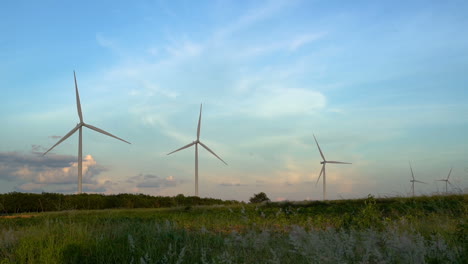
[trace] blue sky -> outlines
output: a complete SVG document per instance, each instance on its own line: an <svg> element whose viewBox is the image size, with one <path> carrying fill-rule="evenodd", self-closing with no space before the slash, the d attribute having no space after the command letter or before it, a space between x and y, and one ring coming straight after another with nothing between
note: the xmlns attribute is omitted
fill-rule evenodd
<svg viewBox="0 0 468 264"><path fill-rule="evenodd" d="M88 192L113 193L125 192L158 195L194 194L194 148L187 149L169 156L168 152L195 140L199 106L203 102L201 139L230 165L226 166L205 150L200 149L200 197L245 200L262 190L273 200L322 199L321 182L315 186L320 167L320 156L313 138L315 134L327 159L352 162L352 165L327 165L327 192L330 199L363 197L372 194L378 196L407 195L411 190L408 160L412 162L416 178L429 184L416 186L417 194L430 194L444 189L444 185L434 181L446 176L452 166L453 190L466 190L468 178L468 33L468 4L464 1L276 1L97 1L16 1L2 4L0 30L0 123L0 192L76 192L77 135L72 136L44 157L39 156L74 127L79 120L76 110L73 75L76 71L85 122L99 127L131 142L131 146L87 129L83 132L84 190Z"/></svg>

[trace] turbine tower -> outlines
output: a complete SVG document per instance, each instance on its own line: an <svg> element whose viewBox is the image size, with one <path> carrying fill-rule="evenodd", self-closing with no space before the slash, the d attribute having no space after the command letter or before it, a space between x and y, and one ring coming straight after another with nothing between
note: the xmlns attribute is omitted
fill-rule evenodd
<svg viewBox="0 0 468 264"><path fill-rule="evenodd" d="M326 172L325 167L327 163L342 164L352 164L352 163L336 161L328 161L326 160L322 151L315 137L315 135L313 135L319 151L323 161L320 162L321 165L322 163L322 168L321 170L318 178L316 184L317 185L319 181L322 174L323 172L323 200L326 200Z"/></svg>
<svg viewBox="0 0 468 264"><path fill-rule="evenodd" d="M409 161L409 163L412 177L412 180L409 181L412 183L412 194L414 198L414 183L416 182L426 184L426 182L419 181L415 179L411 164Z"/></svg>
<svg viewBox="0 0 468 264"><path fill-rule="evenodd" d="M448 191L448 184L451 184L449 180L449 178L451 174L452 168L451 168L449 172L448 177L445 179L441 179L436 181L445 181L446 185L445 183L446 187L446 192L445 192L447 195Z"/></svg>
<svg viewBox="0 0 468 264"><path fill-rule="evenodd" d="M190 143L186 145L167 154L168 155L179 151L192 146L195 145L195 196L199 196L198 189L198 144L199 144L208 151L221 161L226 165L228 164L223 160L216 154L207 146L200 141L200 131L201 123L202 107L202 103L200 106L200 110L198 123L197 132L197 139L191 143Z"/></svg>
<svg viewBox="0 0 468 264"><path fill-rule="evenodd" d="M117 139L127 143L131 145L131 143L113 135L101 129L91 125L84 123L82 114L80 101L77 83L75 71L74 72L74 76L76 96L77 109L80 122L69 132L63 137L59 141L43 154L43 156L45 155L55 147L72 135L78 130L79 132L78 156L78 194L82 194L82 130L83 126L103 134Z"/></svg>

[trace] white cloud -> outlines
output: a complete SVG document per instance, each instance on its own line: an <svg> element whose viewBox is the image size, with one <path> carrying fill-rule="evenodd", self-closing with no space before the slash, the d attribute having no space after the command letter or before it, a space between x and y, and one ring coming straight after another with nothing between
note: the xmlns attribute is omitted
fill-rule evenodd
<svg viewBox="0 0 468 264"><path fill-rule="evenodd" d="M171 125L162 114L155 114L148 112L142 114L141 121L142 119L143 124L152 126L156 126L160 128L160 130L163 134L180 142L187 144L193 141L194 138L190 136L186 136L188 134L179 132L176 128Z"/></svg>
<svg viewBox="0 0 468 264"><path fill-rule="evenodd" d="M268 54L278 52L282 50L284 50L288 47L287 43L275 42L272 43L253 45L243 48L237 51L236 56L238 56L238 58L246 60L254 58Z"/></svg>
<svg viewBox="0 0 468 264"><path fill-rule="evenodd" d="M203 52L204 48L203 44L192 42L194 41L189 40L184 37L184 40L180 41L179 40L171 39L170 44L165 46L165 51L174 58L181 58L186 59L192 57L198 56Z"/></svg>
<svg viewBox="0 0 468 264"><path fill-rule="evenodd" d="M262 78L259 76L244 76L240 78L239 77L236 83L234 84L233 89L236 93L245 93L253 90L256 86L262 82Z"/></svg>
<svg viewBox="0 0 468 264"><path fill-rule="evenodd" d="M165 96L169 98L174 99L179 96L179 93L177 92L167 90L160 87L152 82L148 80L141 80L142 87L146 89L146 93L145 95L149 97L153 96L157 93Z"/></svg>
<svg viewBox="0 0 468 264"><path fill-rule="evenodd" d="M249 105L245 108L247 113L263 117L281 117L291 115L301 115L314 113L324 108L326 104L326 99L324 95L318 92L300 88L273 88L269 90L264 89L257 91L249 101Z"/></svg>
<svg viewBox="0 0 468 264"><path fill-rule="evenodd" d="M23 154L15 152L0 153L0 178L17 184L16 188L20 191L27 191L36 192L47 191L76 190L78 170L78 165L77 158L72 156L52 154L45 156L38 155L35 150L43 148L41 146L33 145L31 154ZM99 179L100 174L107 169L96 162L96 160L90 155L86 155L83 159L83 187L89 190L97 190L104 191L109 182Z"/></svg>
<svg viewBox="0 0 468 264"><path fill-rule="evenodd" d="M71 183L77 181L78 171L78 162L72 162L67 166L60 168L52 169L39 172L35 174L32 180L37 183L57 184L66 183ZM82 163L83 181L88 183L91 179L90 176L92 177L96 175L93 172L87 173L94 168L97 164L94 158L90 155L86 155L83 159ZM102 171L102 168L97 171Z"/></svg>
<svg viewBox="0 0 468 264"><path fill-rule="evenodd" d="M263 2L259 7L251 9L247 13L231 23L227 25L223 25L214 35L215 40L219 40L224 39L229 37L235 33L244 29L260 21L266 20L273 17L276 14L284 9L288 5L294 2L290 0L270 0L272 1Z"/></svg>
<svg viewBox="0 0 468 264"><path fill-rule="evenodd" d="M113 41L105 37L100 33L97 33L96 36L96 40L97 42L100 46L105 48L109 48L113 49L114 45Z"/></svg>
<svg viewBox="0 0 468 264"><path fill-rule="evenodd" d="M326 34L322 33L307 33L293 36L287 36L287 40L281 39L258 44L252 44L247 47L239 48L236 52L236 57L241 59L246 60L266 55L278 53L290 52L294 52L302 47L315 41L322 38Z"/></svg>
<svg viewBox="0 0 468 264"><path fill-rule="evenodd" d="M320 34L305 34L297 36L290 42L288 46L291 51L294 51L305 45L310 43L323 37L324 34Z"/></svg>
<svg viewBox="0 0 468 264"><path fill-rule="evenodd" d="M155 56L159 55L160 52L158 48L156 47L152 47L147 49L147 53L153 56Z"/></svg>
<svg viewBox="0 0 468 264"><path fill-rule="evenodd" d="M19 182L26 190L31 190L37 187L44 186L50 186L68 184L76 184L78 175L77 171L78 161L72 161L73 157L69 156L50 154L44 157L30 154L8 153L0 153L0 173L1 177L7 180ZM103 166L99 165L91 155L86 155L83 160L83 181L86 183L95 183L97 175L106 170ZM35 149L33 145L33 150Z"/></svg>

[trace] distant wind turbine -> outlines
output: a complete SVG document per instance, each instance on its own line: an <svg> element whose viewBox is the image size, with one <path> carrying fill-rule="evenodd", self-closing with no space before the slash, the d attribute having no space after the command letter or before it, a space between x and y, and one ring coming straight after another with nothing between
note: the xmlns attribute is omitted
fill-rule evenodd
<svg viewBox="0 0 468 264"><path fill-rule="evenodd" d="M411 164L409 161L409 163L412 177L412 180L409 181L412 183L412 193L413 197L415 195L414 192L414 183L416 182L426 184L428 183L416 180L415 179Z"/></svg>
<svg viewBox="0 0 468 264"><path fill-rule="evenodd" d="M200 141L200 131L201 125L202 107L202 103L200 106L200 110L198 123L197 132L197 139L191 143L184 146L167 154L168 155L179 151L192 146L195 145L195 196L199 196L198 189L198 144L199 144L208 151L221 161L226 165L228 164L223 160L216 154L207 146Z"/></svg>
<svg viewBox="0 0 468 264"><path fill-rule="evenodd" d="M320 162L321 165L322 163L322 168L321 170L318 178L316 184L317 185L322 174L323 174L323 200L326 200L326 172L325 167L327 163L342 164L352 164L352 163L336 161L328 161L326 160L322 151L315 137L315 135L313 135L319 151L323 161Z"/></svg>
<svg viewBox="0 0 468 264"><path fill-rule="evenodd" d="M446 193L448 193L448 184L451 184L449 180L449 178L451 174L452 168L451 168L448 175L446 179L441 179L436 181L445 181L446 185Z"/></svg>
<svg viewBox="0 0 468 264"><path fill-rule="evenodd" d="M96 131L103 134L117 139L127 143L131 145L131 143L113 135L103 130L88 124L84 123L82 114L80 101L75 71L74 72L74 76L76 96L77 109L80 122L75 127L48 150L42 155L44 156L55 147L64 141L78 130L79 130L78 158L78 194L82 194L82 127L84 126L88 128Z"/></svg>

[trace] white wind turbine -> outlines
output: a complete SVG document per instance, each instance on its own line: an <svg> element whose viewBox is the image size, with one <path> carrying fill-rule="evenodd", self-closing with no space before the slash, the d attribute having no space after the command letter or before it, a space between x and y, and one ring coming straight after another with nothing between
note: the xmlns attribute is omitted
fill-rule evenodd
<svg viewBox="0 0 468 264"><path fill-rule="evenodd" d="M409 161L409 163L412 177L412 180L409 181L412 183L412 194L414 197L414 183L416 182L426 184L428 183L416 180L415 179L411 164Z"/></svg>
<svg viewBox="0 0 468 264"><path fill-rule="evenodd" d="M446 193L448 193L448 184L451 184L449 180L449 178L451 174L452 168L451 168L449 172L448 177L445 179L441 179L436 181L445 181L446 188L444 189L446 189Z"/></svg>
<svg viewBox="0 0 468 264"><path fill-rule="evenodd" d="M200 111L197 130L197 139L191 143L188 144L182 147L167 154L168 155L179 151L192 146L193 145L195 145L195 196L198 196L198 144L199 144L208 151L220 160L226 165L228 164L223 160L216 154L207 146L200 141L200 129L201 123L202 103L200 106Z"/></svg>
<svg viewBox="0 0 468 264"><path fill-rule="evenodd" d="M321 170L318 178L316 184L317 185L322 174L323 172L323 200L326 200L326 176L325 167L327 163L342 164L352 164L352 163L336 161L328 161L326 160L322 151L315 137L315 135L313 135L319 151L323 161L320 162L321 165L322 163L322 168Z"/></svg>
<svg viewBox="0 0 468 264"><path fill-rule="evenodd" d="M103 130L88 124L84 123L82 114L80 101L78 89L75 71L74 76L76 96L77 109L80 122L75 127L48 150L42 155L44 156L55 147L65 140L73 134L78 130L79 130L78 158L78 194L82 194L82 127L84 126L88 128L96 131L103 134L117 139L127 143L131 145L131 143L113 135Z"/></svg>

